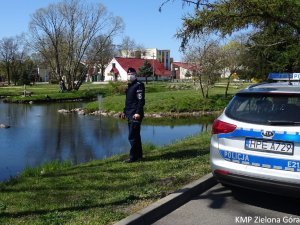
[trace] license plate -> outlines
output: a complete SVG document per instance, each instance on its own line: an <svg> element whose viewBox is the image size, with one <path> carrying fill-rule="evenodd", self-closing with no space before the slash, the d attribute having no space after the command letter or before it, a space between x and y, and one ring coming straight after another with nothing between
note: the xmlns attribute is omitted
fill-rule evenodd
<svg viewBox="0 0 300 225"><path fill-rule="evenodd" d="M276 153L280 154L293 155L294 149L294 143L292 142L288 142L272 140L258 139L246 138L245 143L245 149L250 150L262 151L267 152Z"/></svg>

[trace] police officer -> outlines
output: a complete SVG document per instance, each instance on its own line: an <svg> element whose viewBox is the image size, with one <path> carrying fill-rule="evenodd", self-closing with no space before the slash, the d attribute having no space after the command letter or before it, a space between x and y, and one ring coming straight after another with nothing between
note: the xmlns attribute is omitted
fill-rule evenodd
<svg viewBox="0 0 300 225"><path fill-rule="evenodd" d="M128 126L129 132L128 139L130 143L131 147L129 157L130 158L124 162L130 163L141 160L143 155L142 150L141 136L140 135L141 123L144 116L144 110L143 108L145 104L145 88L143 83L137 80L136 75L136 70L133 68L128 68L127 72L127 76L128 86L125 92L126 94L125 107L123 112L120 117L124 118L127 117L128 121Z"/></svg>

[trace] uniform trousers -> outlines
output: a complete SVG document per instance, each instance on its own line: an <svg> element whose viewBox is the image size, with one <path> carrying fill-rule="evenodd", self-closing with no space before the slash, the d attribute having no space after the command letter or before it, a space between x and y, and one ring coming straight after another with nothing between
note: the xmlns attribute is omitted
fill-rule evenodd
<svg viewBox="0 0 300 225"><path fill-rule="evenodd" d="M131 146L130 153L129 155L131 160L135 160L142 159L142 145L140 132L141 128L141 121L133 120L128 120L128 124L129 132L128 139L130 143Z"/></svg>

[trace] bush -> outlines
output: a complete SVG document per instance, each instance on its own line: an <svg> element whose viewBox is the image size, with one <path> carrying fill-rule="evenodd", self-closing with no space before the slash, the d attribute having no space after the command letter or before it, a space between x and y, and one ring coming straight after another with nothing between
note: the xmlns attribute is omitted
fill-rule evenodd
<svg viewBox="0 0 300 225"><path fill-rule="evenodd" d="M123 82L117 81L109 81L110 89L111 93L114 94L124 94L125 90L126 90L127 84Z"/></svg>

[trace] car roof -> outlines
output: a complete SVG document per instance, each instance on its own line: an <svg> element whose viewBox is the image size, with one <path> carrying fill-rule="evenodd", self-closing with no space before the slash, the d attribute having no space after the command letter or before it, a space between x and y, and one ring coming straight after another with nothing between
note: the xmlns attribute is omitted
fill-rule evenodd
<svg viewBox="0 0 300 225"><path fill-rule="evenodd" d="M297 82L278 82L266 83L262 83L251 85L244 89L238 92L239 93L289 93L300 94L300 83L299 81Z"/></svg>

